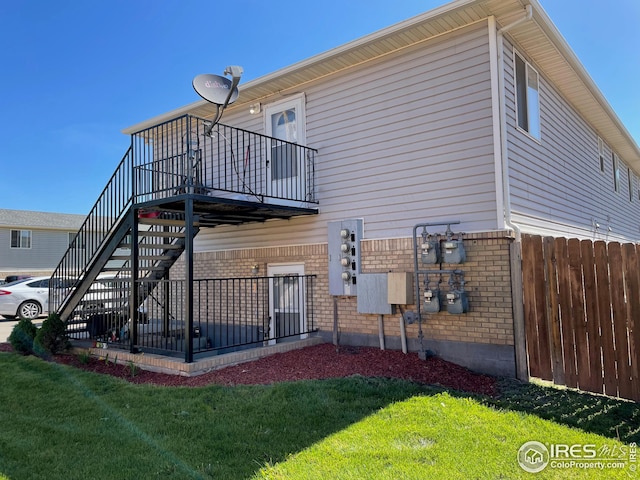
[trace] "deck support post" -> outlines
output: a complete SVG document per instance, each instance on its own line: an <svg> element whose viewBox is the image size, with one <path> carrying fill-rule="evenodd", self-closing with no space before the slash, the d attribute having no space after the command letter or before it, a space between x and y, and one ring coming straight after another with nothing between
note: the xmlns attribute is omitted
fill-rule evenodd
<svg viewBox="0 0 640 480"><path fill-rule="evenodd" d="M130 280L129 317L130 352L135 353L138 342L138 327L139 323L138 318L139 285L138 281L139 265L138 223L138 209L132 207L130 220L131 224L131 261L130 259L131 271Z"/></svg>
<svg viewBox="0 0 640 480"><path fill-rule="evenodd" d="M185 330L184 334L185 348L185 362L189 363L193 362L193 300L193 249L194 227L193 198L190 193L185 200L185 286L184 293L185 297L184 314L184 318Z"/></svg>

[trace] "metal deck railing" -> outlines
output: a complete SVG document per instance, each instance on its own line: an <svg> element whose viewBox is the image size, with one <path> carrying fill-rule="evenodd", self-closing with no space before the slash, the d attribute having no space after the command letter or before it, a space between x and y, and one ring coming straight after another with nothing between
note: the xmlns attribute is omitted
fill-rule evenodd
<svg viewBox="0 0 640 480"><path fill-rule="evenodd" d="M209 125L207 120L192 116L184 116L133 134L133 156L137 160L134 168L135 192L135 203L158 201L185 193L190 193L265 203L310 204L317 203L315 188L315 150L304 146L221 124L216 124L209 135L205 134Z"/></svg>
<svg viewBox="0 0 640 480"><path fill-rule="evenodd" d="M162 210L162 204L187 194L198 196L203 201L216 202L234 200L263 204L284 205L288 207L306 207L317 202L315 187L315 156L316 150L244 130L218 124L206 135L209 125L207 120L188 114L132 134L131 146L120 162L52 276L70 288L50 290L50 311L61 313L64 321L69 317L119 246L132 231L134 208L149 206ZM129 262L123 262L123 276L131 278L144 278L144 271L133 276Z"/></svg>
<svg viewBox="0 0 640 480"><path fill-rule="evenodd" d="M144 301L139 308L141 314L137 323L129 321L128 292L131 286L125 281L119 280L104 282L89 293L91 300L83 310L78 310L68 329L71 338L89 340L110 348L127 348L170 355L183 355L187 347L186 342L191 340L194 354L219 354L267 345L288 339L304 338L317 330L314 317L314 275L232 278L193 280L194 309L193 330L187 335L184 318L187 299L184 280L139 281L139 292L146 292Z"/></svg>

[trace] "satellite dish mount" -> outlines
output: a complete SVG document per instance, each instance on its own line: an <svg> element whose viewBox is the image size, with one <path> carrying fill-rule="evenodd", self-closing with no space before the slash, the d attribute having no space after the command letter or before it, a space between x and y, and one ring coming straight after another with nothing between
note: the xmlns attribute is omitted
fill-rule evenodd
<svg viewBox="0 0 640 480"><path fill-rule="evenodd" d="M225 108L236 100L239 94L237 86L239 84L243 69L239 66L229 66L224 70L224 75L231 75L231 80L222 76L210 74L201 74L196 76L192 82L194 90L205 100L216 105L216 113L211 123L207 128L205 132L206 137L210 135L213 128L220 120L224 112Z"/></svg>

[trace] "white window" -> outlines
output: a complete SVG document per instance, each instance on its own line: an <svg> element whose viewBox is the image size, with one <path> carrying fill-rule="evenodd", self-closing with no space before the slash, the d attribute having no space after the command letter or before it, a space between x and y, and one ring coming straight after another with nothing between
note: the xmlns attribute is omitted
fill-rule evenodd
<svg viewBox="0 0 640 480"><path fill-rule="evenodd" d="M620 171L619 160L616 154L612 152L612 162L613 176L614 190L615 192L619 192L620 184Z"/></svg>
<svg viewBox="0 0 640 480"><path fill-rule="evenodd" d="M527 132L534 138L539 139L541 135L540 126L539 85L539 79L538 72L528 63L516 53L514 57L515 67L516 98L517 120L518 127Z"/></svg>
<svg viewBox="0 0 640 480"><path fill-rule="evenodd" d="M603 174L605 171L605 148L603 140L600 138L598 138L599 161L600 170Z"/></svg>
<svg viewBox="0 0 640 480"><path fill-rule="evenodd" d="M11 230L11 248L31 249L32 232L29 230Z"/></svg>

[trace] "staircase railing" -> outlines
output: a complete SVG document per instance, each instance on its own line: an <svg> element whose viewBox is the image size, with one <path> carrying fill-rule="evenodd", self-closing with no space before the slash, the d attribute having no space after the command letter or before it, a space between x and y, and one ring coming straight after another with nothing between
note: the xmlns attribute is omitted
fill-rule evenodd
<svg viewBox="0 0 640 480"><path fill-rule="evenodd" d="M133 152L131 146L122 159L63 257L53 273L52 278L58 278L67 288L51 289L49 311L57 311L70 294L72 289L77 287L81 282L95 258L99 255L105 244L105 240L109 238L120 223L131 204L132 198L132 186Z"/></svg>
<svg viewBox="0 0 640 480"><path fill-rule="evenodd" d="M284 205L291 207L306 207L317 202L315 187L315 150L304 146L217 123L209 133L210 121L190 115L185 115L132 134L131 145L105 187L53 274L65 288L51 289L49 311L71 310L73 299L85 293L108 257L128 232L127 214L135 203L142 208L157 206L183 194L204 195L233 200Z"/></svg>

